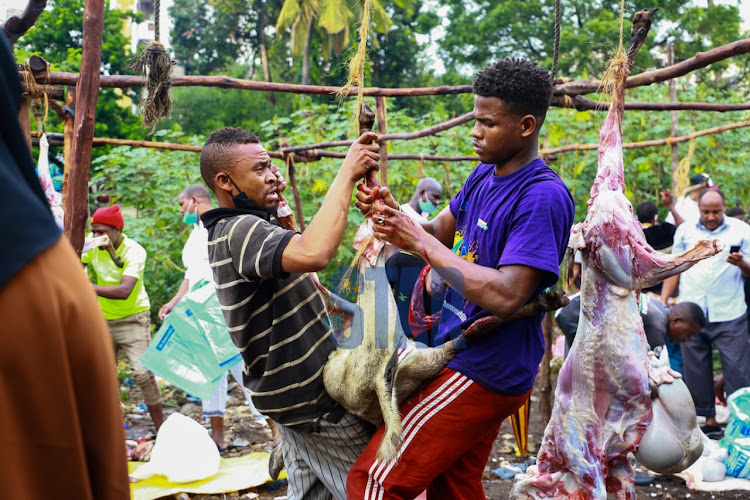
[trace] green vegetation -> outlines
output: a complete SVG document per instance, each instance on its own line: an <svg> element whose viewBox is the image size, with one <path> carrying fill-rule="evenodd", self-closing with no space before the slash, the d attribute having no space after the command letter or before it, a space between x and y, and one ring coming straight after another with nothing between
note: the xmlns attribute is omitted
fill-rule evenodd
<svg viewBox="0 0 750 500"><path fill-rule="evenodd" d="M170 35L176 60L190 74L223 74L239 78L342 86L347 70L346 62L356 47L361 2L322 0L176 0L171 13L175 24ZM396 87L469 84L473 72L499 56L520 56L535 59L545 68L552 65L554 0L434 0L380 0L370 35L366 85ZM180 220L176 199L183 186L200 181L197 154L121 147L95 149L91 182L105 185L112 201L127 207L126 232L149 251L145 280L152 302L153 320L159 307L171 298L182 277L180 251L190 229ZM211 131L227 124L257 131L268 150L277 150L283 137L291 146L350 138L353 129L351 100L338 104L329 96L302 96L205 88L174 88L173 118L160 123L155 140L200 145ZM637 58L633 73L665 65L667 43L673 43L677 62L705 50L749 35L741 32L737 6L716 5L704 9L682 0L663 0L647 46ZM559 76L581 78L600 76L617 43L619 0L564 0ZM15 48L20 62L34 52L45 56L54 71L79 71L81 54L82 0L49 0L50 8ZM750 164L750 134L740 129L697 139L690 173L707 171L728 195L728 206L750 204L750 177L743 175ZM750 101L747 54L709 67L677 80L679 101L738 103ZM413 132L472 110L472 95L388 99L388 132ZM625 150L627 194L635 204L648 199L658 202L658 192L670 184L671 147ZM596 143L604 112L552 108L541 135L545 148L578 143ZM97 113L96 136L141 139L147 136L138 118L113 89L101 91ZM587 196L596 171L597 151L559 153L550 163L575 194L577 221L585 217ZM471 155L470 123L432 137L389 143L389 153ZM326 159L296 166L306 222L315 214L341 161ZM132 55L122 29L125 21L139 16L107 9L102 70L110 74L127 73L126 62ZM624 142L633 142L668 137L672 132L669 112L625 112ZM679 135L750 118L750 112L680 112ZM392 161L387 175L397 200L408 201L418 180L420 161ZM457 192L474 164L424 161L423 174L441 180L448 195ZM335 269L348 265L354 255L350 245L362 215L352 209L344 242L329 269L320 276L327 285ZM628 101L666 102L670 99L666 83L628 90ZM625 2L628 12L651 5L640 0ZM62 126L51 115L47 129L61 131ZM688 143L679 144L679 158L687 156ZM447 71L435 75L436 62L442 63ZM441 39L436 37L438 25L445 31ZM124 94L137 101L134 90ZM334 7L352 14L336 14Z"/></svg>

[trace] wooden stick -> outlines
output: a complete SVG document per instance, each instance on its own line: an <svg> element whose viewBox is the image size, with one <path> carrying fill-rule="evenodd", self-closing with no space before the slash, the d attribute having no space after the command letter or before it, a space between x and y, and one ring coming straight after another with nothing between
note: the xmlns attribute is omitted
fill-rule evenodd
<svg viewBox="0 0 750 500"><path fill-rule="evenodd" d="M624 143L623 149L632 149L668 145L689 141L694 138L718 133L739 128L750 127L750 120L706 129L683 136L677 137L670 137L663 139L658 139L638 142ZM573 144L555 148L551 148L546 150L540 150L540 154L552 154L573 151L596 150L600 146L597 144Z"/></svg>
<svg viewBox="0 0 750 500"><path fill-rule="evenodd" d="M643 72L629 77L626 81L626 88L642 86L665 81L685 75L691 72L705 67L713 63L750 52L750 38L746 38L704 52L700 52L691 58L676 64L662 68ZM572 96L600 92L601 81L588 78L587 80L575 81L555 86L553 93L557 95L567 95Z"/></svg>
<svg viewBox="0 0 750 500"><path fill-rule="evenodd" d="M414 132L408 133L402 133L384 134L379 136L378 142L393 140L410 140L433 135L437 133L464 124L474 119L473 111L431 127ZM337 147L350 146L354 142L351 140L343 140L339 141L333 141L304 146L296 146L281 149L285 153L307 151L317 149L323 149L333 147Z"/></svg>
<svg viewBox="0 0 750 500"><path fill-rule="evenodd" d="M648 102L629 102L625 101L625 110L662 111L676 111L685 110L725 112L746 110L750 109L750 103L727 104L699 102L656 102L652 103ZM574 108L580 111L590 110L599 111L607 111L609 106L609 102L600 102L578 96L573 97L560 95L561 96L553 96L551 106L566 108Z"/></svg>
<svg viewBox="0 0 750 500"><path fill-rule="evenodd" d="M34 25L40 15L44 10L48 0L29 0L20 16L15 15L6 20L1 27L12 45Z"/></svg>
<svg viewBox="0 0 750 500"><path fill-rule="evenodd" d="M631 149L659 146L690 141L694 138L740 128L750 127L750 120L698 131L684 136L638 142L624 143L622 148ZM120 145L136 147L147 147L165 150L175 150L195 152L200 152L202 147L179 144L149 141L103 138L93 138L93 145ZM450 156L407 154L389 154L389 160L421 160L449 162L464 161L480 161L476 156ZM553 148L539 149L539 155L545 155L576 151L594 150L598 149L598 144L572 144ZM345 158L346 153L342 152L317 151L313 154L303 155L295 155L295 162L313 162L325 157L330 158ZM55 141L59 142L62 138L61 134L47 133L51 142ZM267 153L273 158L283 158L282 153L271 151ZM32 136L37 137L36 133L32 131Z"/></svg>
<svg viewBox="0 0 750 500"><path fill-rule="evenodd" d="M31 127L30 116L29 97L23 97L19 108L18 117L21 128L26 141L30 152L33 144L31 140L32 136Z"/></svg>
<svg viewBox="0 0 750 500"><path fill-rule="evenodd" d="M386 109L385 98L382 96L375 96L376 108L377 130L379 137L384 137L387 133ZM382 186L387 186L388 157L387 144L385 140L379 139L380 169L380 182Z"/></svg>
<svg viewBox="0 0 750 500"><path fill-rule="evenodd" d="M540 395L539 408L542 425L544 429L551 418L552 404L551 398L552 390L550 362L552 358L552 314L547 311L542 322L542 328L545 341L545 351L541 362L539 375L540 381Z"/></svg>
<svg viewBox="0 0 750 500"><path fill-rule="evenodd" d="M746 38L700 53L689 59L673 65L645 72L629 77L625 84L627 88L647 85L679 77L719 61L750 52L750 38ZM335 95L340 87L302 85L237 79L224 76L196 76L177 76L173 78L172 86L198 86L252 90L268 92L281 92L320 95ZM363 96L406 97L471 93L473 88L469 85L413 88L386 88L372 87L363 89ZM600 81L595 79L568 81L558 78L552 94L575 96L599 92ZM144 86L145 77L129 75L102 75L100 85L104 87L128 88ZM49 82L50 84L77 85L79 74L64 72L51 72ZM353 88L346 94L355 96L357 89Z"/></svg>
<svg viewBox="0 0 750 500"><path fill-rule="evenodd" d="M70 168L70 158L73 141L73 135L75 119L73 112L75 108L75 92L68 90L66 100L66 110L64 122L63 145L64 166L63 169L63 185L62 189L63 205L65 207L65 199L67 198Z"/></svg>
<svg viewBox="0 0 750 500"><path fill-rule="evenodd" d="M74 138L71 149L68 193L65 206L64 230L75 251L80 255L83 247L85 228L89 217L88 198L88 186L92 144L94 135L95 113L98 99L102 48L104 9L104 0L85 0L84 9L82 58L80 81L76 88L76 100L77 106L74 124Z"/></svg>

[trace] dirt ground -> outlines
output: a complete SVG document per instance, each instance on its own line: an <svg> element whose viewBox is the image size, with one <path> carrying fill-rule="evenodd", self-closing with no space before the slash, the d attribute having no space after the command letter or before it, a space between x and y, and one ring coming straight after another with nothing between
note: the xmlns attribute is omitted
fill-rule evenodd
<svg viewBox="0 0 750 500"><path fill-rule="evenodd" d="M237 445L221 453L223 457L241 456L254 451L271 451L271 433L263 421L252 419L238 387L230 381L230 394L225 422L226 440ZM502 426L484 472L484 484L486 497L492 500L508 498L514 479L501 479L490 471L521 460L513 452L515 441L509 421L505 421ZM683 480L674 476L656 476L650 486L636 486L638 500L651 498L704 500L713 499L750 499L750 491L730 491L719 493L710 493L694 491L687 488ZM150 417L138 409L140 400L138 390L126 380L122 387L126 422L129 427L126 431L129 439L135 439L153 432ZM236 499L282 500L286 498L286 484L284 480L259 487L223 495L184 495L164 498L178 498L182 500L213 500ZM182 391L166 388L163 392L166 415L178 411L200 421L201 406L199 401L189 400ZM529 427L529 452L535 454L544 431L538 410L539 400L538 386L533 391Z"/></svg>

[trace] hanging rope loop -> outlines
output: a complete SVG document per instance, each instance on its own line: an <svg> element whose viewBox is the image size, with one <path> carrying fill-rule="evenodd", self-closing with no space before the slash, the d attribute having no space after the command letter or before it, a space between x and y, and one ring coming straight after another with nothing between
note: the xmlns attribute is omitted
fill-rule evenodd
<svg viewBox="0 0 750 500"><path fill-rule="evenodd" d="M559 57L560 34L561 28L561 0L555 0L555 13L554 36L554 40L553 61L552 68L550 72L550 78L554 81L556 73L557 73Z"/></svg>

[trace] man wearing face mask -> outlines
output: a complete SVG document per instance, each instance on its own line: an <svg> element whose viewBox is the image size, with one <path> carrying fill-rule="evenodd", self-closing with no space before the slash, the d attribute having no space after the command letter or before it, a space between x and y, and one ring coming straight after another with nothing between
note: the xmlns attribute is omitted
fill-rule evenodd
<svg viewBox="0 0 750 500"><path fill-rule="evenodd" d="M194 184L185 188L179 196L178 201L183 222L193 228L182 250L182 261L186 271L181 286L173 298L161 307L158 314L163 321L192 286L202 281L214 282L208 256L208 233L199 218L203 213L212 209L210 193L203 184ZM224 434L224 417L226 409L228 382L225 372L210 399L202 400L203 416L210 421L212 438L221 452L229 447ZM243 385L241 364L235 364L230 370L236 380L240 385L253 417L257 419L266 418L258 412L253 403L248 390ZM274 423L271 419L266 419L276 443L280 439Z"/></svg>
<svg viewBox="0 0 750 500"><path fill-rule="evenodd" d="M412 198L408 203L401 205L401 210L411 218L415 220L422 220L426 221L430 215L434 212L441 201L442 195L442 188L439 182L433 178L423 178L417 185L416 191Z"/></svg>
<svg viewBox="0 0 750 500"><path fill-rule="evenodd" d="M269 156L256 135L238 128L228 127L211 133L202 149L200 163L202 177L216 197L220 208L203 213L201 218L208 231L208 252L218 295L230 334L244 359L244 379L258 410L274 420L282 437L282 450L287 472L289 498L346 498L345 485L349 469L365 447L374 429L371 425L350 414L332 400L325 390L322 377L323 367L335 345L323 300L310 273L322 270L329 264L342 240L354 184L372 169L378 170L378 146L371 143L378 137L372 132L363 134L351 147L319 210L302 234L282 228L270 221L278 206L283 185L274 170Z"/></svg>

